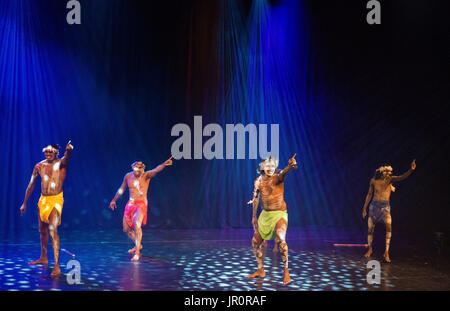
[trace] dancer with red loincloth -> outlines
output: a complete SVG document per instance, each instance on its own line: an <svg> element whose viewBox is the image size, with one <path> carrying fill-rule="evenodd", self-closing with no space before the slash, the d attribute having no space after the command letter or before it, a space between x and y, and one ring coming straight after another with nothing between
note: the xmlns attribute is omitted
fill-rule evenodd
<svg viewBox="0 0 450 311"><path fill-rule="evenodd" d="M172 165L172 156L169 159L154 169L149 171L145 172L145 164L141 161L134 162L132 165L133 172L130 172L125 175L123 182L110 204L110 208L113 210L117 208L116 203L117 199L123 194L128 186L129 192L129 200L125 208L123 220L123 230L135 244L135 247L127 252L135 254L130 261L138 261L140 258L140 251L142 248L141 239L142 241L142 227L147 223L147 208L148 206L147 195L150 179L165 168L167 166Z"/></svg>

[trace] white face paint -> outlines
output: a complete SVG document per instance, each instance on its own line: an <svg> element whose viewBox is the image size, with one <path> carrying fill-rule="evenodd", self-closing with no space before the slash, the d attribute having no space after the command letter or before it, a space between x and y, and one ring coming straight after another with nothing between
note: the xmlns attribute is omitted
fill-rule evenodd
<svg viewBox="0 0 450 311"><path fill-rule="evenodd" d="M264 166L264 171L266 175L270 177L274 174L276 167L276 165L274 161L268 161L270 162L266 162Z"/></svg>
<svg viewBox="0 0 450 311"><path fill-rule="evenodd" d="M43 179L45 180L43 181L48 181L49 177L46 175L44 175Z"/></svg>
<svg viewBox="0 0 450 311"><path fill-rule="evenodd" d="M51 185L51 188L55 189L56 187L56 183L55 182L51 182L50 187Z"/></svg>
<svg viewBox="0 0 450 311"><path fill-rule="evenodd" d="M60 166L60 162L58 162L53 165L53 170L55 171L59 170Z"/></svg>
<svg viewBox="0 0 450 311"><path fill-rule="evenodd" d="M144 172L145 168L145 165L141 164L137 164L133 166L132 167L132 168L134 172L136 177L137 177L141 176Z"/></svg>

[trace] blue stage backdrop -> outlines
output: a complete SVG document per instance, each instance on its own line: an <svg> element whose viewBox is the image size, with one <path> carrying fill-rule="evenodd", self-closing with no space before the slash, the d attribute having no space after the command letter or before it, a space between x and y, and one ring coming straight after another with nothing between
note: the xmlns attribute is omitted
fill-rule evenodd
<svg viewBox="0 0 450 311"><path fill-rule="evenodd" d="M19 211L34 165L44 159L41 149L52 142L64 147L69 139L74 146L64 187L63 229L119 228L128 193L118 202L119 210L112 213L108 206L134 159L143 159L148 168L153 168L171 156L171 128L179 122L193 126L194 115L203 116L203 123L231 124L280 124L280 168L295 153L300 168L288 176L284 187L290 226L343 227L364 228L361 212L370 179L378 166L389 162L397 175L407 170L412 159L417 159L418 170L398 187L392 197L393 217L396 229L431 232L448 229L449 204L448 119L443 112L448 99L448 78L440 66L447 58L442 48L445 30L436 26L440 19L424 20L416 18L425 7L405 1L382 5L390 8L377 29L365 23L366 8L357 1L341 2L278 0L169 1L146 1L110 0L82 1L82 25L67 25L65 1L6 0L0 2L0 115L1 127L0 232L5 235L37 227L37 202L40 190L39 183L29 201L27 213L21 217ZM245 203L251 198L258 160L202 160L177 160L151 181L149 191L149 228L251 228L251 206ZM442 16L442 12L434 10L432 16Z"/></svg>

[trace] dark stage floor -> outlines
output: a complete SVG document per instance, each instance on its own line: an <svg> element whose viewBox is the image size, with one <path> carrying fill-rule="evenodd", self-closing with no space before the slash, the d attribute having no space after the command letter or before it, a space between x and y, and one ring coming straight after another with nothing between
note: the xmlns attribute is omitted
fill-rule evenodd
<svg viewBox="0 0 450 311"><path fill-rule="evenodd" d="M38 231L28 231L11 239L4 239L0 249L0 290L232 290L242 291L253 290L286 290L291 291L312 290L450 290L450 263L447 257L439 256L433 249L422 245L416 240L405 243L398 236L392 240L391 264L382 263L382 277L380 285L369 285L366 280L366 261L363 257L365 248L335 248L332 243L365 243L365 236L360 233L329 230L312 230L289 228L287 239L289 247L289 261L292 283L287 286L282 286L282 264L280 255L272 253L273 241L269 242L265 260L266 278L248 280L247 275L255 271L256 266L250 246L252 232L247 230L155 230L147 227L144 232L142 258L139 263L131 263L127 250L133 246L121 230L86 232L61 232L61 247L75 254L81 265L81 284L69 285L64 274L54 281L50 278L53 256L49 243L49 267L30 266L26 263L38 258L40 253ZM70 270L64 266L72 258L65 253L61 253L61 267L63 274ZM375 251L374 259L381 260L382 244ZM383 241L383 234L374 238Z"/></svg>

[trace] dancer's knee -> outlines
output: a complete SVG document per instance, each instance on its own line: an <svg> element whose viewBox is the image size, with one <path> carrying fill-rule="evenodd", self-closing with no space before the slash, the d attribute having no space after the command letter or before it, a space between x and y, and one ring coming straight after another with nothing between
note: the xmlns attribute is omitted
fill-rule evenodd
<svg viewBox="0 0 450 311"><path fill-rule="evenodd" d="M135 230L141 230L141 228L142 222L138 220L134 222L134 226Z"/></svg>
<svg viewBox="0 0 450 311"><path fill-rule="evenodd" d="M134 217L133 222L135 229L141 229L141 228L143 221L143 216L142 214L138 212Z"/></svg>
<svg viewBox="0 0 450 311"><path fill-rule="evenodd" d="M56 226L50 225L49 226L49 234L53 240L56 238L58 238L57 230Z"/></svg>
<svg viewBox="0 0 450 311"><path fill-rule="evenodd" d="M391 222L387 222L386 225L386 232L387 232L391 233L392 231L392 226Z"/></svg>
<svg viewBox="0 0 450 311"><path fill-rule="evenodd" d="M257 248L261 245L263 241L262 239L258 239L258 237L257 236L253 236L251 243L253 248Z"/></svg>
<svg viewBox="0 0 450 311"><path fill-rule="evenodd" d="M392 237L392 232L391 228L386 228L386 239L390 240Z"/></svg>
<svg viewBox="0 0 450 311"><path fill-rule="evenodd" d="M41 222L39 224L39 232L43 235L48 235L48 224Z"/></svg>
<svg viewBox="0 0 450 311"><path fill-rule="evenodd" d="M255 237L253 237L251 243L253 248L255 248L259 246L258 242Z"/></svg>
<svg viewBox="0 0 450 311"><path fill-rule="evenodd" d="M285 242L286 238L286 231L282 228L281 228L276 231L276 242L278 243Z"/></svg>

